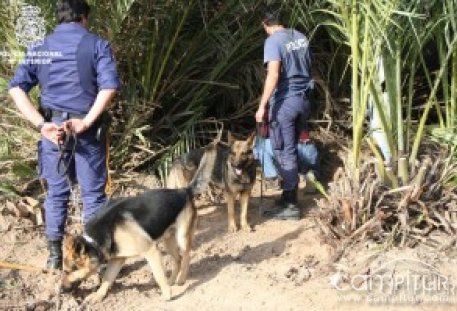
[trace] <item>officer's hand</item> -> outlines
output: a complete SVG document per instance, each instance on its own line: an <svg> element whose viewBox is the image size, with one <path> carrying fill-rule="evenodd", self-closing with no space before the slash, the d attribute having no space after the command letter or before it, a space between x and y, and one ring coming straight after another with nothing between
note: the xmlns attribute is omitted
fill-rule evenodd
<svg viewBox="0 0 457 311"><path fill-rule="evenodd" d="M61 127L55 124L56 123L46 122L41 129L41 135L45 138L53 142L54 144L58 144L58 142L61 138Z"/></svg>
<svg viewBox="0 0 457 311"><path fill-rule="evenodd" d="M74 133L78 134L82 133L88 129L90 127L81 119L70 119L64 123L64 127L69 129Z"/></svg>
<svg viewBox="0 0 457 311"><path fill-rule="evenodd" d="M265 107L261 106L260 105L255 115L256 122L261 123L264 121Z"/></svg>

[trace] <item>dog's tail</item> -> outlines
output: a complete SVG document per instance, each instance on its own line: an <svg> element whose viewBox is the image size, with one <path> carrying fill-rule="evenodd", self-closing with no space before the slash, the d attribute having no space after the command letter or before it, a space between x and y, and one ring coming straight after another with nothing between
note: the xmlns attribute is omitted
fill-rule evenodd
<svg viewBox="0 0 457 311"><path fill-rule="evenodd" d="M167 176L166 183L166 187L169 188L176 189L180 188L184 188L188 186L188 183L185 175L184 174L184 169L183 164L177 161L172 165L169 175Z"/></svg>
<svg viewBox="0 0 457 311"><path fill-rule="evenodd" d="M187 190L191 197L202 193L206 191L208 187L212 177L216 161L217 155L217 147L218 141L214 141L206 147L205 146L205 151L196 172L188 186Z"/></svg>

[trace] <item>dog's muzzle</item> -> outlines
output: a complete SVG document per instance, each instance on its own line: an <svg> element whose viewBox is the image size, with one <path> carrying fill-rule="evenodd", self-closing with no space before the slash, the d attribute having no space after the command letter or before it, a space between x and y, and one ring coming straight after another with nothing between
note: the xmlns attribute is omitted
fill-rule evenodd
<svg viewBox="0 0 457 311"><path fill-rule="evenodd" d="M243 172L245 171L248 166L249 168L249 161L247 160L244 161L236 163L231 163L232 168L237 176L242 176Z"/></svg>
<svg viewBox="0 0 457 311"><path fill-rule="evenodd" d="M237 163L239 164L230 163L231 168L232 168L234 173L235 173L236 176L242 176L244 170L244 166L243 164L245 163Z"/></svg>
<svg viewBox="0 0 457 311"><path fill-rule="evenodd" d="M62 274L59 291L61 293L67 293L73 291L77 288L78 288L82 281L83 280L78 280L71 282L72 281L68 281L69 273L65 272L62 272Z"/></svg>

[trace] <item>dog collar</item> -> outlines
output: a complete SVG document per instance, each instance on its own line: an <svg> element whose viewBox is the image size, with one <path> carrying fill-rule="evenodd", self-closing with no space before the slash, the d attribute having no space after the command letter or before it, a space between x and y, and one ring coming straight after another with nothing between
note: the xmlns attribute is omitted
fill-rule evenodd
<svg viewBox="0 0 457 311"><path fill-rule="evenodd" d="M82 237L86 242L96 250L98 258L102 261L105 261L106 258L101 249L101 248L95 240L86 234L83 234Z"/></svg>
<svg viewBox="0 0 457 311"><path fill-rule="evenodd" d="M95 240L91 238L91 237L86 234L82 234L84 235L82 236L84 240L90 244L96 244Z"/></svg>

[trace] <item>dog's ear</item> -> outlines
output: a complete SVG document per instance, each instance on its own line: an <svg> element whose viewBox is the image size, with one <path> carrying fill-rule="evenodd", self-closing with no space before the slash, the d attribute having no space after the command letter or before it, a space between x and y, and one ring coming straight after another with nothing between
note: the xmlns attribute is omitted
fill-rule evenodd
<svg viewBox="0 0 457 311"><path fill-rule="evenodd" d="M85 246L84 240L81 236L77 236L75 239L74 249L75 253L81 255L85 253L86 244Z"/></svg>
<svg viewBox="0 0 457 311"><path fill-rule="evenodd" d="M253 148L254 147L254 143L256 135L256 134L255 130L247 139L246 142L249 147L249 148Z"/></svg>
<svg viewBox="0 0 457 311"><path fill-rule="evenodd" d="M66 234L63 241L63 247L64 253L69 254L73 254L75 253L76 239L72 234Z"/></svg>
<svg viewBox="0 0 457 311"><path fill-rule="evenodd" d="M72 257L79 254L83 253L85 250L85 246L83 240L80 236L76 236L69 234L67 234L64 239L63 244L63 248L65 253Z"/></svg>
<svg viewBox="0 0 457 311"><path fill-rule="evenodd" d="M228 131L228 145L231 146L233 145L236 139L233 136L231 132L232 131Z"/></svg>

